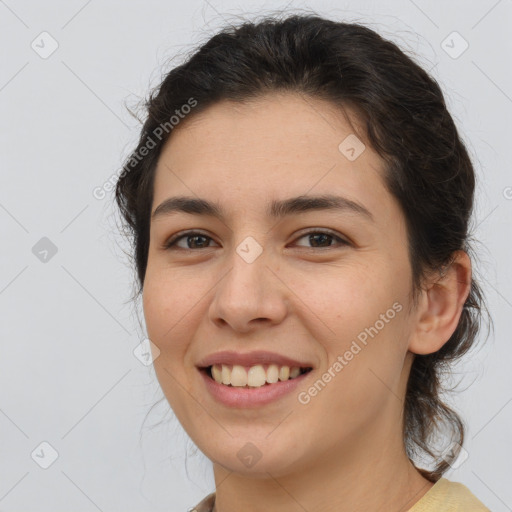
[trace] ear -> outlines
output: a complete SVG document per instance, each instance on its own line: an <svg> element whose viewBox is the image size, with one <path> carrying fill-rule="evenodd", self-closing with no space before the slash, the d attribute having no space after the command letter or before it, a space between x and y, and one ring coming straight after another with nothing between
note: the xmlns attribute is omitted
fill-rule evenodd
<svg viewBox="0 0 512 512"><path fill-rule="evenodd" d="M410 352L417 354L429 354L438 351L449 339L457 327L464 304L470 292L471 284L471 260L465 251L460 250L455 253L453 262L442 274L429 280L426 289L422 290L416 310L416 324L412 326L411 335L408 348Z"/></svg>

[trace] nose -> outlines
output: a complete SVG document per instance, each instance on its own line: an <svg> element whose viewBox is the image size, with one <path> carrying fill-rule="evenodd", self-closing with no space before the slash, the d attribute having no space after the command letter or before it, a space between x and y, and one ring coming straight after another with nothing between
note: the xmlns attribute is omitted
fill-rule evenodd
<svg viewBox="0 0 512 512"><path fill-rule="evenodd" d="M228 325L235 331L242 333L249 332L263 325L269 326L279 324L287 316L287 288L279 278L279 270L275 270L276 264L272 265L271 258L264 250L254 261L246 260L234 251L233 255L227 262L225 272L215 288L214 294L209 309L210 320L222 328Z"/></svg>

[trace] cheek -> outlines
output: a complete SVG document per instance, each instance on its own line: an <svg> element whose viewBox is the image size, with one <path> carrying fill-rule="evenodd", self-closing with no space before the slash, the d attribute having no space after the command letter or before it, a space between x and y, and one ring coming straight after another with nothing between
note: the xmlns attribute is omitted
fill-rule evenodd
<svg viewBox="0 0 512 512"><path fill-rule="evenodd" d="M168 402L174 412L187 425L189 421L186 414L187 406L190 400L189 385L191 368L187 367L186 360L189 346L190 328L188 324L191 320L194 311L192 308L196 301L193 297L188 296L185 288L175 279L170 280L165 272L155 273L149 272L146 276L142 298L144 315L148 337L160 350L159 356L153 362L155 373Z"/></svg>
<svg viewBox="0 0 512 512"><path fill-rule="evenodd" d="M385 391L385 386L379 379L394 388L400 376L406 349L406 282L396 278L385 261L375 261L372 266L361 265L343 269L319 279L309 278L303 281L302 295L328 329L323 328L316 333L325 350L328 368L341 358L343 369L334 372L337 376L334 380L349 393L348 401L352 398L373 395L375 391Z"/></svg>
<svg viewBox="0 0 512 512"><path fill-rule="evenodd" d="M185 320L191 312L195 300L186 289L190 289L190 282L185 287L176 279L171 280L165 272L155 273L150 272L146 275L143 293L143 309L148 335L152 342L156 344L164 357L170 352L176 353L185 349L179 341L187 339L183 332L185 325Z"/></svg>
<svg viewBox="0 0 512 512"><path fill-rule="evenodd" d="M379 319L379 315L392 307L394 302L399 301L403 295L400 282L396 279L385 261L374 260L370 266L360 261L354 261L357 257L332 265L326 265L311 272L289 272L286 281L300 300L295 302L304 304L304 312L309 311L309 317L315 316L323 321L324 326L329 328L330 334L325 331L327 338L346 340L350 337L354 337L366 327L370 327Z"/></svg>
<svg viewBox="0 0 512 512"><path fill-rule="evenodd" d="M399 313L376 334L373 330L369 335L361 325L348 326L343 321L338 324L339 330L342 334L338 336L336 342L326 348L328 355L327 366L309 388L301 389L310 399L310 403L304 406L304 411L312 422L321 424L318 428L327 430L332 438L346 439L363 427L377 424L379 418L400 407L398 396L403 366L404 352L398 340L403 326L403 320ZM356 336L361 332L367 335L366 344L361 342ZM328 417L336 420L326 423L326 411L329 411ZM350 335L349 330L355 335Z"/></svg>

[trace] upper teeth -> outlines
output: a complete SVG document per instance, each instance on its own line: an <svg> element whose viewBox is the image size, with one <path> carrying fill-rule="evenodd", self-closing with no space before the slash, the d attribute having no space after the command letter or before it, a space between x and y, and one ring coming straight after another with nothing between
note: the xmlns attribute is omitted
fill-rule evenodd
<svg viewBox="0 0 512 512"><path fill-rule="evenodd" d="M260 387L268 383L275 383L279 380L284 381L298 376L301 372L300 367L279 366L275 364L270 364L267 369L262 365L257 365L250 367L247 371L244 366L238 365L231 366L222 364L223 365L213 365L211 369L212 376L215 381L222 384L238 387L242 387L246 386L253 387Z"/></svg>

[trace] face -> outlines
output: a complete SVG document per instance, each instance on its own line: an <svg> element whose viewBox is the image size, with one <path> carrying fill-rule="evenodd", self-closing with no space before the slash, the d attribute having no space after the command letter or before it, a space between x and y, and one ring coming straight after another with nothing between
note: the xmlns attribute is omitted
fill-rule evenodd
<svg viewBox="0 0 512 512"><path fill-rule="evenodd" d="M148 336L161 352L154 362L158 380L176 416L197 446L212 460L231 471L263 475L270 470L276 476L311 467L329 454L346 457L350 450L382 441L392 431L399 435L402 402L396 399L404 392L409 368L408 337L414 320L408 315L411 281L404 216L383 182L383 161L355 131L358 122L348 111L353 125L329 103L292 94L267 96L244 105L221 101L177 127L164 148L156 170L152 213L168 199L183 195L217 204L223 217L170 207L151 219L150 245L143 295L143 304ZM262 362L264 372L274 360L280 370L285 357L310 370L291 380L245 388L215 383L202 368L225 350L235 354L214 360L230 369L236 363L248 368ZM271 202L283 202L299 196L310 198L326 195L340 197L340 208L326 208L326 203L291 203L291 207L269 212ZM254 352L271 353L259 360ZM251 375L262 376L259 367Z"/></svg>

